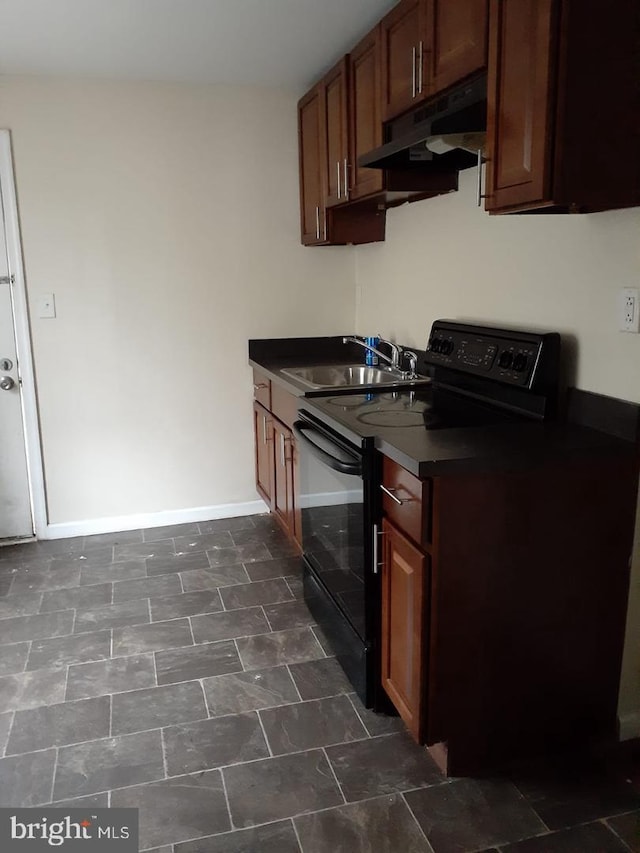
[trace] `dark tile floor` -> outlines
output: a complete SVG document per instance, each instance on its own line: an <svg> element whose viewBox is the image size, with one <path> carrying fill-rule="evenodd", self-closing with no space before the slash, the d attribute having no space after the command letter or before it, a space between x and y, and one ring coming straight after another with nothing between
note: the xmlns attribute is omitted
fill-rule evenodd
<svg viewBox="0 0 640 853"><path fill-rule="evenodd" d="M503 853L609 853L640 850L640 797L637 770L621 762L550 767L511 779L444 779L426 753L410 739L397 719L378 716L361 707L302 601L300 562L271 518L258 516L0 548L0 805L134 806L140 809L141 850L174 853L462 853L499 850Z"/></svg>

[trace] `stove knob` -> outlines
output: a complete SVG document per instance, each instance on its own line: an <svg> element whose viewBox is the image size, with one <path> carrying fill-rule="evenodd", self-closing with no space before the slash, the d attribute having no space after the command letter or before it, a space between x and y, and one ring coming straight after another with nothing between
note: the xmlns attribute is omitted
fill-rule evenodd
<svg viewBox="0 0 640 853"><path fill-rule="evenodd" d="M443 347L443 351L445 355L449 355L453 352L454 346L453 342L449 340L450 341L445 341Z"/></svg>
<svg viewBox="0 0 640 853"><path fill-rule="evenodd" d="M527 365L527 359L526 355L520 353L515 356L513 363L513 368L516 372L520 372L524 371Z"/></svg>
<svg viewBox="0 0 640 853"><path fill-rule="evenodd" d="M507 369L511 367L513 360L513 354L509 351L503 351L500 356L499 361L499 368Z"/></svg>

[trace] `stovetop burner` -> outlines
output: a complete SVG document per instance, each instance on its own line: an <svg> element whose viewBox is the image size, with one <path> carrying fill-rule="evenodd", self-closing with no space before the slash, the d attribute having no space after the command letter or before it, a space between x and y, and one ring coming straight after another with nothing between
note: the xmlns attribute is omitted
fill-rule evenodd
<svg viewBox="0 0 640 853"><path fill-rule="evenodd" d="M390 427L400 427L429 426L428 422L425 418L425 412L406 410L380 410L378 411L363 412L357 416L357 420L363 423L375 426Z"/></svg>

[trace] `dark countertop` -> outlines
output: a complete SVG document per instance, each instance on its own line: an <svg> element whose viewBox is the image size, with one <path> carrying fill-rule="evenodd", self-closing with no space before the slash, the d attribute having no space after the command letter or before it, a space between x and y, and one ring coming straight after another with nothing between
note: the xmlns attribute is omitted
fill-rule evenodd
<svg viewBox="0 0 640 853"><path fill-rule="evenodd" d="M440 474L481 470L518 469L552 460L617 455L637 455L637 442L640 431L640 409L638 405L575 389L570 390L566 421L562 422L540 422L506 416L496 418L499 422L482 423L482 419L470 425L428 429L423 426L377 426L354 419L353 411L338 404L347 397L344 392L307 389L281 374L281 368L309 364L363 363L363 350L356 345L344 345L339 338L282 339L249 342L249 363L295 396L304 397L299 406L322 420L353 443L360 444L363 439L415 475L423 478ZM416 399L428 400L432 389L424 387L415 394ZM373 389L377 399L390 399L389 389ZM464 412L475 404L465 399ZM361 393L346 388L346 394Z"/></svg>

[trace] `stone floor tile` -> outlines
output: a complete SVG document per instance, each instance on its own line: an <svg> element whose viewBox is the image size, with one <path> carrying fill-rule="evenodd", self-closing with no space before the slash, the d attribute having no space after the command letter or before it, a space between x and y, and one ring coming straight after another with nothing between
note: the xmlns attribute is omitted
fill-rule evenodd
<svg viewBox="0 0 640 853"><path fill-rule="evenodd" d="M147 600L137 600L95 608L77 611L74 629L75 634L107 629L144 624L150 622L149 608Z"/></svg>
<svg viewBox="0 0 640 853"><path fill-rule="evenodd" d="M150 578L145 577L137 579L114 582L113 603L119 603L129 601L133 599L142 599L167 596L181 593L182 589L178 573Z"/></svg>
<svg viewBox="0 0 640 853"><path fill-rule="evenodd" d="M114 561L124 561L141 558L146 560L147 559L172 555L175 553L174 546L174 542L172 538L150 542L124 543L114 546Z"/></svg>
<svg viewBox="0 0 640 853"><path fill-rule="evenodd" d="M113 630L113 656L119 656L130 655L159 650L188 646L193 644L192 636L187 619L178 619L170 621L153 623L148 625L121 628Z"/></svg>
<svg viewBox="0 0 640 853"><path fill-rule="evenodd" d="M96 534L84 537L83 545L85 549L100 547L120 545L142 542L142 532L139 528L134 530L123 531L100 534Z"/></svg>
<svg viewBox="0 0 640 853"><path fill-rule="evenodd" d="M299 628L238 639L237 642L239 654L246 669L260 668L304 661L325 657L322 650L310 628Z"/></svg>
<svg viewBox="0 0 640 853"><path fill-rule="evenodd" d="M240 517L225 518L210 520L197 523L201 534L224 532L226 531L231 532L242 529L250 529L254 527L253 521L251 516L238 516Z"/></svg>
<svg viewBox="0 0 640 853"><path fill-rule="evenodd" d="M112 737L72 746L63 747L58 750L58 760L54 785L54 799L65 799L164 778L164 766L160 731L152 731L116 737Z"/></svg>
<svg viewBox="0 0 640 853"><path fill-rule="evenodd" d="M89 795L84 797L74 798L51 802L51 807L68 809L75 808L89 809L92 808L108 808L108 792L98 793L100 794Z"/></svg>
<svg viewBox="0 0 640 853"><path fill-rule="evenodd" d="M8 740L11 727L13 721L14 713L10 711L0 714L0 758L4 756L6 747Z"/></svg>
<svg viewBox="0 0 640 853"><path fill-rule="evenodd" d="M258 561L262 561L270 559L271 555L264 544L242 546L214 548L207 551L207 554L211 567L216 567L230 565L240 563L246 564Z"/></svg>
<svg viewBox="0 0 640 853"><path fill-rule="evenodd" d="M11 595L0 599L0 620L7 618L31 615L38 613L42 599L42 593L33 592L15 595Z"/></svg>
<svg viewBox="0 0 640 853"><path fill-rule="evenodd" d="M231 828L220 771L213 770L189 776L177 777L154 783L132 787L119 791L111 791L111 807L130 807L139 808L140 850L224 832Z"/></svg>
<svg viewBox="0 0 640 853"><path fill-rule="evenodd" d="M269 559L261 561L252 562L246 566L247 573L252 581L264 580L273 578L295 576L301 576L302 572L302 559L299 557L287 557L278 559Z"/></svg>
<svg viewBox="0 0 640 853"><path fill-rule="evenodd" d="M545 832L546 827L510 782L487 780L461 779L446 784L420 789L404 794L405 799L423 830L435 853L461 853L495 845L499 846Z"/></svg>
<svg viewBox="0 0 640 853"><path fill-rule="evenodd" d="M19 643L0 646L0 677L23 672L25 668L29 652L30 644L27 642Z"/></svg>
<svg viewBox="0 0 640 853"><path fill-rule="evenodd" d="M368 735L347 696L333 697L286 705L260 711L260 715L271 751L275 755L293 752L366 738Z"/></svg>
<svg viewBox="0 0 640 853"><path fill-rule="evenodd" d="M265 614L273 631L277 631L308 626L315 624L315 620L304 601L296 600L275 604L265 604L264 607Z"/></svg>
<svg viewBox="0 0 640 853"><path fill-rule="evenodd" d="M151 558L146 560L146 568L148 576L158 576L193 570L204 569L209 568L209 561L203 549L202 551L179 553Z"/></svg>
<svg viewBox="0 0 640 853"><path fill-rule="evenodd" d="M150 542L183 536L200 535L199 523L193 522L191 523L183 523L143 529L142 534L144 542Z"/></svg>
<svg viewBox="0 0 640 853"><path fill-rule="evenodd" d="M500 849L505 853L628 853L628 849L622 841L602 823L592 823L544 835L504 846Z"/></svg>
<svg viewBox="0 0 640 853"><path fill-rule="evenodd" d="M326 697L344 693L345 694L352 692L353 688L336 658L331 657L289 665L289 669L302 698L306 700Z"/></svg>
<svg viewBox="0 0 640 853"><path fill-rule="evenodd" d="M396 733L397 732L405 732L406 728L402 720L399 716L393 716L375 712L370 709L366 709L358 697L356 693L349 693L349 697L364 725L367 730L372 737L380 735Z"/></svg>
<svg viewBox="0 0 640 853"><path fill-rule="evenodd" d="M428 754L425 747L417 745L407 733L400 733L327 747L326 752L347 801L354 801L445 783L445 779Z"/></svg>
<svg viewBox="0 0 640 853"><path fill-rule="evenodd" d="M32 642L26 669L33 670L48 668L60 668L73 664L104 659L110 657L111 637L111 632L107 630L75 635L54 639L40 640Z"/></svg>
<svg viewBox="0 0 640 853"><path fill-rule="evenodd" d="M52 613L40 614L7 618L0 620L0 644L35 640L62 636L70 634L73 628L74 614L72 610L65 610Z"/></svg>
<svg viewBox="0 0 640 853"><path fill-rule="evenodd" d="M291 820L286 820L249 829L240 830L200 839L175 845L174 849L175 853L300 853L300 849Z"/></svg>
<svg viewBox="0 0 640 853"><path fill-rule="evenodd" d="M168 776L175 776L266 757L270 754L256 712L218 717L188 724L166 728L163 733Z"/></svg>
<svg viewBox="0 0 640 853"><path fill-rule="evenodd" d="M0 760L0 807L28 808L50 802L56 755L56 749L50 749L45 751L33 752L20 755L7 757Z"/></svg>
<svg viewBox="0 0 640 853"><path fill-rule="evenodd" d="M294 821L304 853L432 853L430 848L405 803L399 795L392 795L295 818Z"/></svg>
<svg viewBox="0 0 640 853"><path fill-rule="evenodd" d="M167 684L204 678L241 671L242 667L233 639L214 643L201 644L185 648L155 652L156 671L159 684Z"/></svg>
<svg viewBox="0 0 640 853"><path fill-rule="evenodd" d="M101 566L83 567L81 570L80 581L80 585L93 585L105 582L110 582L135 579L146 577L146 567L144 559L114 562Z"/></svg>
<svg viewBox="0 0 640 853"><path fill-rule="evenodd" d="M204 719L208 716L201 685L196 681L124 692L112 696L112 734L117 735L157 728L191 721Z"/></svg>
<svg viewBox="0 0 640 853"><path fill-rule="evenodd" d="M181 617L222 611L223 607L218 590L205 590L180 594L151 600L151 607L152 621L157 622Z"/></svg>
<svg viewBox="0 0 640 853"><path fill-rule="evenodd" d="M300 814L340 805L344 802L322 749L240 764L224 768L223 773L232 817L235 827L240 828L274 821Z"/></svg>
<svg viewBox="0 0 640 853"><path fill-rule="evenodd" d="M153 654L150 653L69 666L66 693L67 701L121 692L155 686L156 682Z"/></svg>
<svg viewBox="0 0 640 853"><path fill-rule="evenodd" d="M42 566L37 566L33 568L21 568L14 574L11 590L11 595L29 592L39 592L70 588L77 586L79 582L81 567L75 563L67 565L50 566L53 561L49 561L46 567Z"/></svg>
<svg viewBox="0 0 640 853"><path fill-rule="evenodd" d="M284 578L293 595L296 600L304 600L304 591L302 578L297 576L290 576L288 575ZM330 655L334 653L329 648L324 650Z"/></svg>
<svg viewBox="0 0 640 853"><path fill-rule="evenodd" d="M606 822L616 835L623 840L634 853L640 853L640 811L636 811L629 813L609 818Z"/></svg>
<svg viewBox="0 0 640 853"><path fill-rule="evenodd" d="M219 531L211 533L177 537L174 540L176 554L181 554L198 553L202 554L211 549L227 548L233 546L233 542L231 535L228 531Z"/></svg>
<svg viewBox="0 0 640 853"><path fill-rule="evenodd" d="M220 590L220 594L227 610L275 603L292 600L292 594L284 580L280 578L248 583L225 587Z"/></svg>
<svg viewBox="0 0 640 853"><path fill-rule="evenodd" d="M239 713L299 701L299 696L286 666L280 666L267 669L208 678L202 681L211 716Z"/></svg>
<svg viewBox="0 0 640 853"><path fill-rule="evenodd" d="M88 608L111 604L112 596L112 583L101 583L42 593L41 613L81 608Z"/></svg>
<svg viewBox="0 0 640 853"><path fill-rule="evenodd" d="M254 607L225 612L195 616L190 619L196 643L200 643L241 637L268 632L270 629L261 607Z"/></svg>
<svg viewBox="0 0 640 853"><path fill-rule="evenodd" d="M64 698L66 672L61 669L56 670L42 670L11 675L0 678L0 713L12 710L20 710L62 702Z"/></svg>
<svg viewBox="0 0 640 853"><path fill-rule="evenodd" d="M242 563L233 565L216 568L199 569L180 573L180 575L185 592L215 589L220 587L249 582L249 577Z"/></svg>
<svg viewBox="0 0 640 853"><path fill-rule="evenodd" d="M6 752L6 755L44 749L107 737L110 733L110 701L108 696L98 698L62 703L16 712Z"/></svg>

